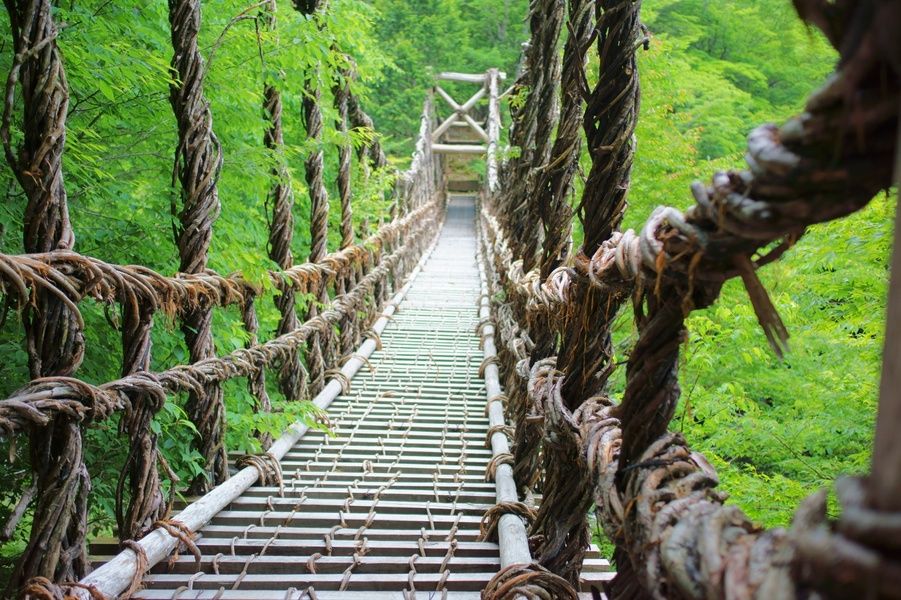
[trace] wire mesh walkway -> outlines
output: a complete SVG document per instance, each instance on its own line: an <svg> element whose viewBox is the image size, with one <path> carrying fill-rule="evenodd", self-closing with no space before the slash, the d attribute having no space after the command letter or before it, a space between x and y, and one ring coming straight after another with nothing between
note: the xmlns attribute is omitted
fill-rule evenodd
<svg viewBox="0 0 901 600"><path fill-rule="evenodd" d="M197 545L202 555L199 567L190 552L156 566L145 578L145 588L137 598L320 598L475 598L500 567L497 544L478 541L480 517L496 500L494 483L486 482L484 473L492 453L484 444L489 422L485 416L486 390L478 370L483 356L475 330L478 320L477 301L480 294L472 197L463 195L450 199L446 223L434 252L411 287L393 322L381 335L383 347L371 357L371 370L362 370L353 380L351 392L338 397L327 409L336 436L330 438L309 432L283 458L284 494L276 487L252 487L201 530ZM605 578L608 564L593 551L586 560L585 578L590 581Z"/></svg>

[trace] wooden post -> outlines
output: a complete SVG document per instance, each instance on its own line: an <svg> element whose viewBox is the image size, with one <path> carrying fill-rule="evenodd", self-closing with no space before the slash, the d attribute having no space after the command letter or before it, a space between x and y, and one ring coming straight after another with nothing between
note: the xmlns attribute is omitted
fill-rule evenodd
<svg viewBox="0 0 901 600"><path fill-rule="evenodd" d="M500 134L500 111L498 91L498 87L499 73L497 69L489 69L488 74L489 113L488 124L487 171L487 180L488 190L491 194L496 191L498 184L498 173L497 150Z"/></svg>
<svg viewBox="0 0 901 600"><path fill-rule="evenodd" d="M887 511L901 511L901 438L896 430L901 422L901 236L901 208L897 208L895 219L895 236L892 257L883 358L883 367L880 385L880 395L870 482L870 501L875 509ZM899 127L896 149L895 181L901 183L901 127Z"/></svg>

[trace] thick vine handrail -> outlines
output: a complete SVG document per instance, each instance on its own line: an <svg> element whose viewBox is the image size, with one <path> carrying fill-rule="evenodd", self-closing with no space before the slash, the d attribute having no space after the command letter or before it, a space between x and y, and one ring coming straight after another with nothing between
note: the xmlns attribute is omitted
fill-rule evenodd
<svg viewBox="0 0 901 600"><path fill-rule="evenodd" d="M637 102L634 67L623 68L645 35L636 22L638 2L614 0L598 3L598 29L611 35L600 47L602 93L621 102L635 96L629 107L602 106L603 119L586 118L590 135L609 136L611 143L591 143L593 172L626 177L624 185L594 187L590 175L580 207L585 220L586 246L553 271L541 273L523 253L522 224L510 225L509 198L487 198L481 216L483 250L490 258L495 286L507 294L494 296L509 384L528 393L511 395L511 412L522 422L538 423L545 442L543 472L522 453L535 453L534 445L516 446L518 483L528 490L542 476L543 503L533 532L541 542L536 558L545 566L576 583L586 538L584 514L593 501L608 537L616 543L619 574L606 591L611 598L805 597L811 588L859 597L867 593L893 596L899 570L891 555L894 545L875 541L893 536L897 514L868 507L866 482L845 479L837 485L844 510L836 531L825 515L825 494L816 494L799 509L792 531L760 531L737 508L724 505L713 468L678 435L666 432L679 396L676 374L686 315L715 301L725 280L741 276L764 332L778 354L784 347L787 334L755 271L778 258L796 242L808 226L851 214L891 185L897 147L899 88L899 45L884 35L900 16L885 5L875 9L867 3L826 4L797 2L802 17L822 28L843 57L837 73L809 99L805 112L780 127L765 124L749 135L746 170L715 174L710 184L691 187L696 205L684 213L672 208L658 208L639 233L616 231L624 200L605 196L626 191ZM632 296L640 335L627 364L625 396L619 406L608 399L603 385L612 367L606 346L616 308ZM561 336L556 356L539 353L534 327L549 325ZM598 343L600 363L584 356L592 343Z"/></svg>

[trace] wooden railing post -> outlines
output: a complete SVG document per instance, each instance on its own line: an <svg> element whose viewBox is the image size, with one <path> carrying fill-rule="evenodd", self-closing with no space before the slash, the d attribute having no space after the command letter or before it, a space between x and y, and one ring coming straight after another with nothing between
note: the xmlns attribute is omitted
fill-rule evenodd
<svg viewBox="0 0 901 600"><path fill-rule="evenodd" d="M499 69L490 69L487 74L489 101L488 130L487 163L486 170L488 191L493 194L498 189L498 145L500 137L500 124L499 81Z"/></svg>

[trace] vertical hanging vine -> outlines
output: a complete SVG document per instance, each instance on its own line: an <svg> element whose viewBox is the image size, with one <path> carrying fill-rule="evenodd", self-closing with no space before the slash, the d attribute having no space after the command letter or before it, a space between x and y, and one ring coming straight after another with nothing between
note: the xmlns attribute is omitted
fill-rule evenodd
<svg viewBox="0 0 901 600"><path fill-rule="evenodd" d="M543 445L544 480L542 489L550 498L542 503L531 532L539 542L534 556L543 565L576 585L588 540L587 529L582 524L586 510L581 507L590 496L587 489L584 494L572 493L571 470L564 465L578 465L579 446L570 422L551 404L545 401L543 406L531 407L540 395L532 393L526 405L532 410L545 415L545 423L536 425L526 418L522 419L522 432L517 431L518 467L521 472L537 468L538 444L529 442L541 436L541 430L545 429L545 438L553 441ZM552 270L559 265L569 240L571 213L568 196L581 148L580 132L583 118L582 104L588 93L585 71L586 54L594 37L594 9L596 3L592 0L570 0L567 24L569 35L565 46L561 82L561 115L550 161L540 176L535 204L544 232L544 241L539 265L541 280L546 279ZM534 381L547 388L558 388L554 359L547 360L555 351L556 333L545 319L532 319L528 330L535 344L530 360Z"/></svg>
<svg viewBox="0 0 901 600"><path fill-rule="evenodd" d="M136 391L131 394L131 402L120 422L120 429L131 440L128 458L121 473L116 495L116 511L117 525L120 539L138 539L152 529L153 523L164 516L168 508L162 493L157 465L159 458L157 440L151 429L152 420L165 404L165 394L149 394ZM158 299L151 294L139 294L132 290L127 290L122 305L122 337L123 353L122 376L149 370L151 355L151 332ZM128 508L124 508L124 486L126 476L129 482Z"/></svg>
<svg viewBox="0 0 901 600"><path fill-rule="evenodd" d="M336 127L342 141L338 146L338 171L336 181L341 204L341 248L347 248L353 244L354 238L351 199L352 195L351 186L351 158L352 150L348 130L349 97L350 99L349 80L352 74L348 71L342 71L338 76L333 88L334 103L337 112ZM344 58L349 61L349 57Z"/></svg>
<svg viewBox="0 0 901 600"><path fill-rule="evenodd" d="M534 362L530 385L533 402L542 402L546 423L545 439L554 441L544 446L545 494L534 530L542 539L537 558L543 565L576 585L590 537L587 516L592 500L592 488L580 434L580 406L590 397L602 394L612 369L611 324L621 303L628 297L630 285L594 287L586 277L575 281L572 302L563 320L561 348L558 358ZM600 66L598 83L588 98L584 119L584 127L592 164L578 209L585 235L583 246L575 258L576 263L587 264L598 248L620 225L625 209L634 154L633 134L637 122L639 103L639 85L635 52L641 35L639 16L640 2L635 0L599 0L595 5ZM553 251L545 255L545 260L553 260Z"/></svg>
<svg viewBox="0 0 901 600"><path fill-rule="evenodd" d="M540 266L540 274L542 281L562 262L571 241L571 212L569 198L581 148L581 132L584 99L588 92L585 71L586 56L594 35L593 0L570 0L567 18L568 37L564 50L561 78L561 112L550 160L539 175L534 203L540 216L544 234L544 243ZM542 425L539 420L528 417L536 412L529 402L520 402L513 407L516 427L514 474L521 488L531 487L540 472L538 462ZM531 353L530 365L555 353L556 333L548 319L530 319L529 334L535 345ZM519 396L525 396L521 390Z"/></svg>
<svg viewBox="0 0 901 600"><path fill-rule="evenodd" d="M291 247L294 231L294 194L289 173L283 152L284 144L282 119L283 107L280 91L266 73L263 100L264 114L269 124L264 133L264 146L273 153L273 166L271 172L271 185L267 200L270 211L268 255L281 269L289 269L294 265ZM279 377L279 388L288 400L304 399L306 382L297 351L291 351L281 367ZM280 336L296 329L299 324L295 306L295 293L302 290L293 289L287 282L275 297L275 303L281 315L276 334ZM274 30L277 8L275 0L270 0L263 8L263 24L269 30Z"/></svg>
<svg viewBox="0 0 901 600"><path fill-rule="evenodd" d="M619 226L625 211L634 155L634 132L638 116L640 92L635 52L641 40L642 31L639 20L640 0L601 0L596 3L600 73L598 82L588 99L584 120L584 128L592 163L577 210L584 233L584 242L574 261L584 265ZM604 387L611 364L610 321L629 290L611 290L612 297L593 288L585 278L578 282L571 311L565 316L560 356L560 368L568 374L562 392L567 406L571 411Z"/></svg>
<svg viewBox="0 0 901 600"><path fill-rule="evenodd" d="M328 193L324 181L324 159L321 144L323 128L323 119L320 106L321 98L321 86L320 75L317 69L306 76L303 100L303 114L308 140L312 141L315 147L305 161L305 177L309 190L311 202L310 234L311 238L310 262L320 262L327 254L329 203ZM323 388L325 380L325 366L328 361L330 332L319 331L310 338L307 359L311 380L311 394L315 395ZM325 3L312 1L295 1L295 7L304 14L313 15L325 9ZM316 301L323 304L328 302L327 277L319 282L315 291ZM308 318L316 315L319 309L313 304L308 311Z"/></svg>
<svg viewBox="0 0 901 600"><path fill-rule="evenodd" d="M30 253L72 249L74 241L62 171L62 159L66 136L65 125L69 101L69 92L61 55L56 42L58 33L50 0L5 0L15 52L8 79L0 134L6 160L26 195L23 246ZM92 485L83 460L83 428L70 415L59 415L46 427L33 429L29 440L36 499L30 536L10 583L13 592L31 577L41 576L56 581L71 580L83 575L88 567L85 549L87 497ZM51 294L38 292L33 306L23 307L27 354L32 378L73 375L84 357L84 340L80 316ZM21 92L22 140L17 150L12 147L11 130L17 86Z"/></svg>
<svg viewBox="0 0 901 600"><path fill-rule="evenodd" d="M564 0L535 0L530 6L530 42L525 51L525 70L516 83L517 88L525 92L527 97L521 113L517 116L516 125L511 131L511 144L517 146L521 153L504 180L507 199L506 209L502 214L510 235L514 256L523 260L523 268L526 273L533 267L540 244L538 209L536 203L537 175L549 162L553 134L557 121L559 106L556 90L560 77L560 62L557 47L566 10Z"/></svg>
<svg viewBox="0 0 901 600"><path fill-rule="evenodd" d="M201 273L206 269L213 224L220 212L217 184L222 164L221 148L212 128L212 116L203 91L204 64L198 48L198 35L201 18L200 0L169 0L169 16L174 54L170 64L176 81L170 88L170 102L178 124L178 144L176 152L176 175L180 185L181 209L177 214L179 222L176 237L180 258L180 271L187 273ZM222 389L218 384L210 383L188 394L187 413L199 432L199 450L205 462L205 472L191 483L191 493L201 493L227 478L227 459L224 443L225 414ZM186 310L183 316L182 330L189 349L191 361L195 362L215 356L211 327L212 312L209 307L202 306Z"/></svg>

